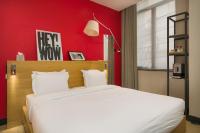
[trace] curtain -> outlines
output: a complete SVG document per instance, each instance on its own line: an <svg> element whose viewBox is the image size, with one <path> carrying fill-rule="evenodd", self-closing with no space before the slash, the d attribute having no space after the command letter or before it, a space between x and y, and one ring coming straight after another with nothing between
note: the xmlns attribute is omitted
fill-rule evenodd
<svg viewBox="0 0 200 133"><path fill-rule="evenodd" d="M134 5L130 7L123 10L122 13L122 48L121 52L122 62L122 86L125 87L136 89L138 88L137 73L137 12L136 5Z"/></svg>
<svg viewBox="0 0 200 133"><path fill-rule="evenodd" d="M108 36L108 84L114 84L114 79L115 81L114 76L114 41L112 36Z"/></svg>

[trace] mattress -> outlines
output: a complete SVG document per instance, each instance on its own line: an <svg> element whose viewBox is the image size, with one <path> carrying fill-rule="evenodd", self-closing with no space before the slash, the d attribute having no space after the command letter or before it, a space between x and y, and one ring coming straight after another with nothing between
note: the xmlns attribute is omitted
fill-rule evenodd
<svg viewBox="0 0 200 133"><path fill-rule="evenodd" d="M104 85L106 86L101 86L82 89L74 89L56 93L38 96L30 96L27 104L30 121L32 122L34 133L56 133L54 132L63 133L168 133L172 131L180 123L183 118L184 114L184 101L181 99L165 96L143 92L135 90L112 85Z"/></svg>
<svg viewBox="0 0 200 133"><path fill-rule="evenodd" d="M27 112L29 112L30 109L31 111L32 103L34 102L34 98L37 98L37 96L32 93L33 94L30 94L26 95L26 104ZM84 89L87 87L81 86L79 87L74 87L69 89ZM59 95L61 93L65 93L65 90L64 92L60 92L52 94L54 95L58 94ZM29 115L30 113L28 113L28 115L29 120L30 120L30 116ZM45 96L44 94L43 96ZM49 94L48 93L48 95L49 95ZM30 122L31 122L32 121L30 121Z"/></svg>

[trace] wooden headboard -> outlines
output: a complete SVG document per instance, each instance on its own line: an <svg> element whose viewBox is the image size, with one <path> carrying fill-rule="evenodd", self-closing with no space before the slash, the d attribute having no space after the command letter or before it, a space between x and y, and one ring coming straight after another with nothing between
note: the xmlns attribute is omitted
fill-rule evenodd
<svg viewBox="0 0 200 133"><path fill-rule="evenodd" d="M106 68L106 63L103 61L7 61L7 127L11 127L22 124L23 115L22 110L22 106L25 105L25 96L32 93L32 81L31 77L32 71L59 71L63 69L67 70L69 74L69 81L68 83L70 88L75 87L82 86L84 85L83 78L82 74L80 70L94 69L103 70ZM14 65L12 64L16 65L16 75L11 75L11 65Z"/></svg>

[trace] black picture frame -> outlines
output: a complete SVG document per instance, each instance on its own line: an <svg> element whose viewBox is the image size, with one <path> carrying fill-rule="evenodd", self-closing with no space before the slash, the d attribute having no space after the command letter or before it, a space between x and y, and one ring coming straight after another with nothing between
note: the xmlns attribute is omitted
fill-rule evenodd
<svg viewBox="0 0 200 133"><path fill-rule="evenodd" d="M85 61L85 58L83 52L74 51L70 51L68 52L70 59L70 60L77 61Z"/></svg>

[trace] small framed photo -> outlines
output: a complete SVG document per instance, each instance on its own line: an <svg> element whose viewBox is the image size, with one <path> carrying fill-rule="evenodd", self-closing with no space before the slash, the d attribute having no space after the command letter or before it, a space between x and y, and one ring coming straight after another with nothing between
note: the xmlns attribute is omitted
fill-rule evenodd
<svg viewBox="0 0 200 133"><path fill-rule="evenodd" d="M82 52L69 52L70 59L76 61L85 60L85 58Z"/></svg>

